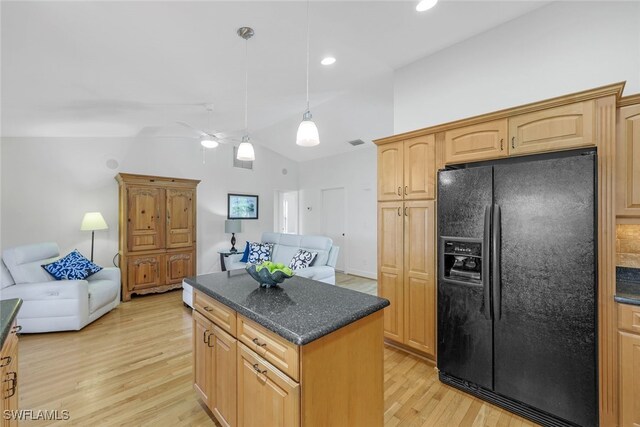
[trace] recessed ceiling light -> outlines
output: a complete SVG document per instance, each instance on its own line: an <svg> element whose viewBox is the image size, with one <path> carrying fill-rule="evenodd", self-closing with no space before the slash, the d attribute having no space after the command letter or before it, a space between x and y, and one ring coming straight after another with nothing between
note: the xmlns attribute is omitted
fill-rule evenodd
<svg viewBox="0 0 640 427"><path fill-rule="evenodd" d="M322 65L331 65L335 63L336 61L337 60L333 57L326 57L322 59L321 62Z"/></svg>
<svg viewBox="0 0 640 427"><path fill-rule="evenodd" d="M416 11L421 12L428 10L432 8L437 4L438 0L421 0L416 7Z"/></svg>

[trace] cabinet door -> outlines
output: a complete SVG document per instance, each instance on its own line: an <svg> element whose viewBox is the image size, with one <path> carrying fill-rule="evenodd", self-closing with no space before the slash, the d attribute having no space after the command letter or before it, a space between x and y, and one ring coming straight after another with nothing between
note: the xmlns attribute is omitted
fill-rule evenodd
<svg viewBox="0 0 640 427"><path fill-rule="evenodd" d="M435 265L435 201L415 201L405 202L404 215L404 259L405 271L404 284L405 300L404 309L405 331L405 344L430 355L435 356L435 337L436 333L435 318L435 279L434 275Z"/></svg>
<svg viewBox="0 0 640 427"><path fill-rule="evenodd" d="M403 202L384 202L378 204L378 295L390 301L390 306L384 309L384 333L386 337L396 341L402 342L403 338L403 243Z"/></svg>
<svg viewBox="0 0 640 427"><path fill-rule="evenodd" d="M624 332L619 332L620 358L620 427L635 427L640 426L640 335L631 334Z"/></svg>
<svg viewBox="0 0 640 427"><path fill-rule="evenodd" d="M426 199L435 199L435 135L428 135L404 141L404 186L403 191L405 200Z"/></svg>
<svg viewBox="0 0 640 427"><path fill-rule="evenodd" d="M127 273L127 286L129 291L165 285L165 280L163 272L163 260L164 256L161 254L154 255L148 255L132 256L128 258Z"/></svg>
<svg viewBox="0 0 640 427"><path fill-rule="evenodd" d="M493 159L507 156L507 119L493 121L464 127L455 129L445 132L445 163L450 164L471 162L482 160Z"/></svg>
<svg viewBox="0 0 640 427"><path fill-rule="evenodd" d="M211 403L210 408L218 420L223 426L227 427L236 425L237 393L236 378L237 368L237 341L231 336L218 327L214 325L211 339L213 344L213 365L212 363L214 381L210 390L211 394Z"/></svg>
<svg viewBox="0 0 640 427"><path fill-rule="evenodd" d="M640 217L640 105L631 105L631 106L620 108L617 121L616 174L616 212L617 216Z"/></svg>
<svg viewBox="0 0 640 427"><path fill-rule="evenodd" d="M237 373L238 399L238 426L250 427L279 426L283 427L300 426L300 394L299 385L258 356L243 344L239 344Z"/></svg>
<svg viewBox="0 0 640 427"><path fill-rule="evenodd" d="M11 331L7 337L0 353L0 367L1 401L0 408L4 412L0 412L0 425L3 427L14 427L18 426L18 422L16 418L5 419L4 415L6 411L17 411L18 409L18 349L18 339L15 332ZM15 321L12 328L15 327Z"/></svg>
<svg viewBox="0 0 640 427"><path fill-rule="evenodd" d="M525 114L509 118L509 155L519 155L562 150L594 145L595 117L594 100L572 104Z"/></svg>
<svg viewBox="0 0 640 427"><path fill-rule="evenodd" d="M395 143L387 144L378 147L378 200L402 200L403 196L403 142L400 141Z"/></svg>
<svg viewBox="0 0 640 427"><path fill-rule="evenodd" d="M156 188L140 187L129 187L127 190L127 239L129 251L135 251L159 249L164 247L164 241L163 237L164 233L164 214L163 210L164 204L164 190Z"/></svg>
<svg viewBox="0 0 640 427"><path fill-rule="evenodd" d="M213 330L213 324L198 312L194 310L192 315L193 329L193 375L194 389L198 395L207 406L211 409L211 390L212 386L215 382L215 378L212 376L216 373L212 370L212 345L214 345L212 336Z"/></svg>
<svg viewBox="0 0 640 427"><path fill-rule="evenodd" d="M195 240L193 232L194 220L194 190L190 189L166 189L166 247L170 248L191 247Z"/></svg>
<svg viewBox="0 0 640 427"><path fill-rule="evenodd" d="M194 275L194 253L191 251L186 251L184 252L170 252L165 255L166 265L166 284L182 283L183 278Z"/></svg>

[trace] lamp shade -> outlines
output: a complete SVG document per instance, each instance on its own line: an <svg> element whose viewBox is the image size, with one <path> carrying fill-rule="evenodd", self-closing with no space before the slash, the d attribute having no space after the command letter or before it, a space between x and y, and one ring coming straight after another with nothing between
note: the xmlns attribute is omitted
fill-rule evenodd
<svg viewBox="0 0 640 427"><path fill-rule="evenodd" d="M237 220L225 220L225 233L240 233L241 231L241 221Z"/></svg>
<svg viewBox="0 0 640 427"><path fill-rule="evenodd" d="M318 145L320 143L319 138L319 133L316 125L312 120L311 112L307 111L303 116L303 120L300 124L297 132L296 143L297 145L305 147L310 147Z"/></svg>
<svg viewBox="0 0 640 427"><path fill-rule="evenodd" d="M239 146L237 152L237 160L244 161L255 161L255 156L254 149L251 143L247 141L243 141Z"/></svg>
<svg viewBox="0 0 640 427"><path fill-rule="evenodd" d="M101 230L108 229L108 226L101 213L99 212L87 212L84 216L82 221L80 231L88 231Z"/></svg>

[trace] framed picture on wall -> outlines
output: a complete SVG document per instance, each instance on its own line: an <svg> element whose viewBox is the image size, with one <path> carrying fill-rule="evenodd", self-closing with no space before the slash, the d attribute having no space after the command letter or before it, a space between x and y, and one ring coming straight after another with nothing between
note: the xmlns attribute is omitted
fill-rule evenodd
<svg viewBox="0 0 640 427"><path fill-rule="evenodd" d="M242 219L247 220L254 219L258 219L259 207L259 199L258 195L233 194L229 193L228 196L228 200L227 219Z"/></svg>

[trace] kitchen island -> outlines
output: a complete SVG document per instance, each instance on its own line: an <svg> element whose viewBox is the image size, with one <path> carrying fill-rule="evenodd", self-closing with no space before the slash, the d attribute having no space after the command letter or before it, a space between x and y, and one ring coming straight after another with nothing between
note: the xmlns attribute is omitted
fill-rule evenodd
<svg viewBox="0 0 640 427"><path fill-rule="evenodd" d="M193 336L194 356L194 389L222 425L255 426L352 426L356 425L383 426L383 308L389 305L388 300L295 276L276 288L262 288L243 270L210 274L184 280L194 288Z"/></svg>

